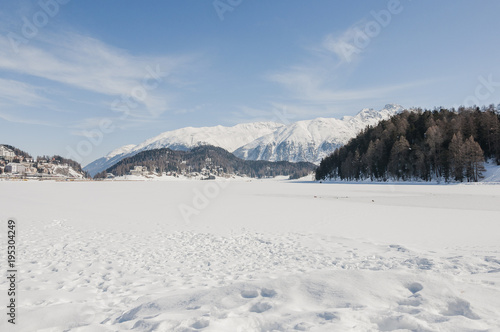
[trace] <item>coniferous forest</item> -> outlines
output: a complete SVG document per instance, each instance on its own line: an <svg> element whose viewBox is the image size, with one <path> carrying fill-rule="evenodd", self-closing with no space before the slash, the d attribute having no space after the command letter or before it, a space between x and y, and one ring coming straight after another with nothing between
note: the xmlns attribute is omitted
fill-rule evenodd
<svg viewBox="0 0 500 332"><path fill-rule="evenodd" d="M199 172L208 165L206 161L208 157L212 166L222 169L224 173L231 174L244 174L250 177L258 178L273 177L281 175L286 175L293 179L302 177L307 175L314 171L315 165L308 162L302 162L294 163L286 161L275 162L243 160L237 157L231 153L219 147L206 145L193 148L188 151L177 151L166 148L143 151L133 156L124 159L109 168L105 171L97 174L94 178L98 179L106 177L107 173L111 173L117 176L127 175L134 166L146 166L149 170L161 173L169 171L178 172L189 169L189 171Z"/></svg>
<svg viewBox="0 0 500 332"><path fill-rule="evenodd" d="M484 171L484 161L491 159L500 165L500 113L494 105L482 108L476 107L466 108L462 107L457 110L438 109L426 110L417 109L400 113L374 127L369 127L329 156L323 159L316 171L316 180L330 179L352 181L368 180L377 181L399 180L406 181L446 181L475 182L481 179Z"/></svg>

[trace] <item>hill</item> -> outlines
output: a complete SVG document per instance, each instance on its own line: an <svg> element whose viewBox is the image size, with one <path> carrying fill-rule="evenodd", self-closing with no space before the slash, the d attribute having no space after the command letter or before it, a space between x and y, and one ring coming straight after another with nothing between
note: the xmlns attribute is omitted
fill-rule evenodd
<svg viewBox="0 0 500 332"><path fill-rule="evenodd" d="M272 122L257 122L240 124L230 127L220 126L195 128L193 127L188 127L162 133L137 145L128 145L115 149L107 155L85 166L84 169L92 175L94 175L110 167L125 158L130 157L142 151L166 148L177 150L186 151L198 146L209 145L218 146L231 152L239 147L248 143L262 136L270 133L284 125Z"/></svg>
<svg viewBox="0 0 500 332"><path fill-rule="evenodd" d="M292 163L288 162L246 161L236 157L231 153L219 147L211 146L200 146L187 151L178 151L166 148L143 151L133 156L124 159L97 175L96 178L104 178L107 172L117 176L127 175L135 166L145 166L149 170L160 174L164 172L190 173L223 174L245 175L258 178L285 175L295 178L304 176L312 172L316 167L314 164L306 162Z"/></svg>
<svg viewBox="0 0 500 332"><path fill-rule="evenodd" d="M93 175L105 170L125 158L130 157L142 151L165 148L186 151L195 147L205 145L217 146L234 153L238 158L250 160L285 161L297 162L305 161L317 164L326 156L331 153L337 148L345 144L368 125L375 125L380 121L400 112L403 108L399 105L389 104L381 110L363 109L355 116L345 116L340 119L334 118L321 118L290 123L286 125L273 122L244 123L229 127L220 126L196 128L188 127L162 133L137 145L127 145L119 148L85 166L84 169Z"/></svg>
<svg viewBox="0 0 500 332"><path fill-rule="evenodd" d="M10 150L18 157L21 157L18 159L31 159L32 157L30 154L13 146L6 144L0 144L0 146L4 146L6 148Z"/></svg>
<svg viewBox="0 0 500 332"><path fill-rule="evenodd" d="M485 160L492 159L500 165L500 116L496 108L492 105L484 108L461 108L456 111L444 109L429 111L415 110L411 112L405 111L381 122L376 126L367 128L347 144L322 160L316 172L316 179L369 180L385 181L389 180L450 181L477 181L481 179L484 168L483 164Z"/></svg>
<svg viewBox="0 0 500 332"><path fill-rule="evenodd" d="M58 155L50 156L37 156L35 161L30 154L13 146L5 144L0 144L0 175L4 178L24 178L47 179L80 179L89 177L88 173L84 171L79 163L73 160L64 158Z"/></svg>

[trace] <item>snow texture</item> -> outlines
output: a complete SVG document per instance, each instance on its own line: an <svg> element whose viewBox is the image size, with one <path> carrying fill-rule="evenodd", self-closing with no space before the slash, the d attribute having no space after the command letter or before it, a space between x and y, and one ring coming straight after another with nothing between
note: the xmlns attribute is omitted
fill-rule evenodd
<svg viewBox="0 0 500 332"><path fill-rule="evenodd" d="M332 184L277 180L229 181L223 185L215 181L178 181L41 182L0 181L0 221L15 216L18 224L18 323L15 330L4 319L0 320L0 331L498 331L500 327L500 187L495 185L422 185ZM198 213L186 221L179 211L179 206L197 204ZM0 262L6 262L6 250L0 250ZM6 292L1 291L0 303L7 304ZM7 289L7 279L1 278L0 289Z"/></svg>

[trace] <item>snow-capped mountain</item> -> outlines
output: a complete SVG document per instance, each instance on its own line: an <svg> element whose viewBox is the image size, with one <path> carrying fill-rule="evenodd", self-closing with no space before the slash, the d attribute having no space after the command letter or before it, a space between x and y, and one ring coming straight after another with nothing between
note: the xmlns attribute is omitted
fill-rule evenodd
<svg viewBox="0 0 500 332"><path fill-rule="evenodd" d="M84 167L84 171L85 170L92 176L112 166L117 163L121 160L127 157L136 145L126 145L116 149L107 154L107 155L96 160Z"/></svg>
<svg viewBox="0 0 500 332"><path fill-rule="evenodd" d="M240 124L230 127L220 126L195 128L193 127L188 127L166 132L145 141L137 145L127 145L114 150L107 155L91 163L84 167L92 176L110 167L123 159L134 155L142 151L164 148L169 148L173 150L188 150L194 147L204 145L211 145L221 147L228 151L232 152L238 148L251 142L258 138L271 133L285 125L273 122L257 122Z"/></svg>
<svg viewBox="0 0 500 332"><path fill-rule="evenodd" d="M123 159L134 155L142 151L163 148L169 148L173 150L188 150L194 147L204 145L212 145L221 147L241 158L251 160L290 161L294 162L305 161L316 163L339 147L346 143L368 125L375 125L380 121L388 118L403 110L403 106L388 104L381 110L363 109L355 116L345 116L341 119L331 118L322 118L300 121L287 125L271 122L261 122L240 124L230 127L219 126L198 128L188 127L162 133L137 145L127 145L117 149L84 167L92 176L110 167Z"/></svg>
<svg viewBox="0 0 500 332"><path fill-rule="evenodd" d="M319 163L321 159L333 152L336 148L345 144L367 126L371 125L375 125L380 121L389 118L404 109L401 105L388 104L382 110L364 109L355 116L345 116L341 119L331 118L319 118L311 120L299 121L283 127L279 128L275 131L239 148L233 152L238 157L251 160L286 161L298 162L301 161L307 161L315 163Z"/></svg>
<svg viewBox="0 0 500 332"><path fill-rule="evenodd" d="M187 150L195 146L208 145L218 146L230 152L232 152L241 146L249 143L260 137L271 133L284 125L272 122L257 122L255 123L248 123L240 124L230 127L219 126L198 128L188 127L166 132L147 140L133 148L131 152L164 148L169 148L175 150Z"/></svg>

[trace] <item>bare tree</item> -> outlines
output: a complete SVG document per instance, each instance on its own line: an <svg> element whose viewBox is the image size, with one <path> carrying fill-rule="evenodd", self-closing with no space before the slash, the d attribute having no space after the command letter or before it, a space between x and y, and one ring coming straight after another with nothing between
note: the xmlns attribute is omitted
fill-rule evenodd
<svg viewBox="0 0 500 332"><path fill-rule="evenodd" d="M474 139L471 135L465 142L464 147L465 164L467 180L476 182L483 177L482 172L486 171L485 170L484 165L484 153L480 146Z"/></svg>
<svg viewBox="0 0 500 332"><path fill-rule="evenodd" d="M450 171L451 175L455 180L459 181L463 181L464 177L465 163L465 156L463 136L462 136L461 132L457 132L459 133L454 134L451 141L449 146L450 162Z"/></svg>

